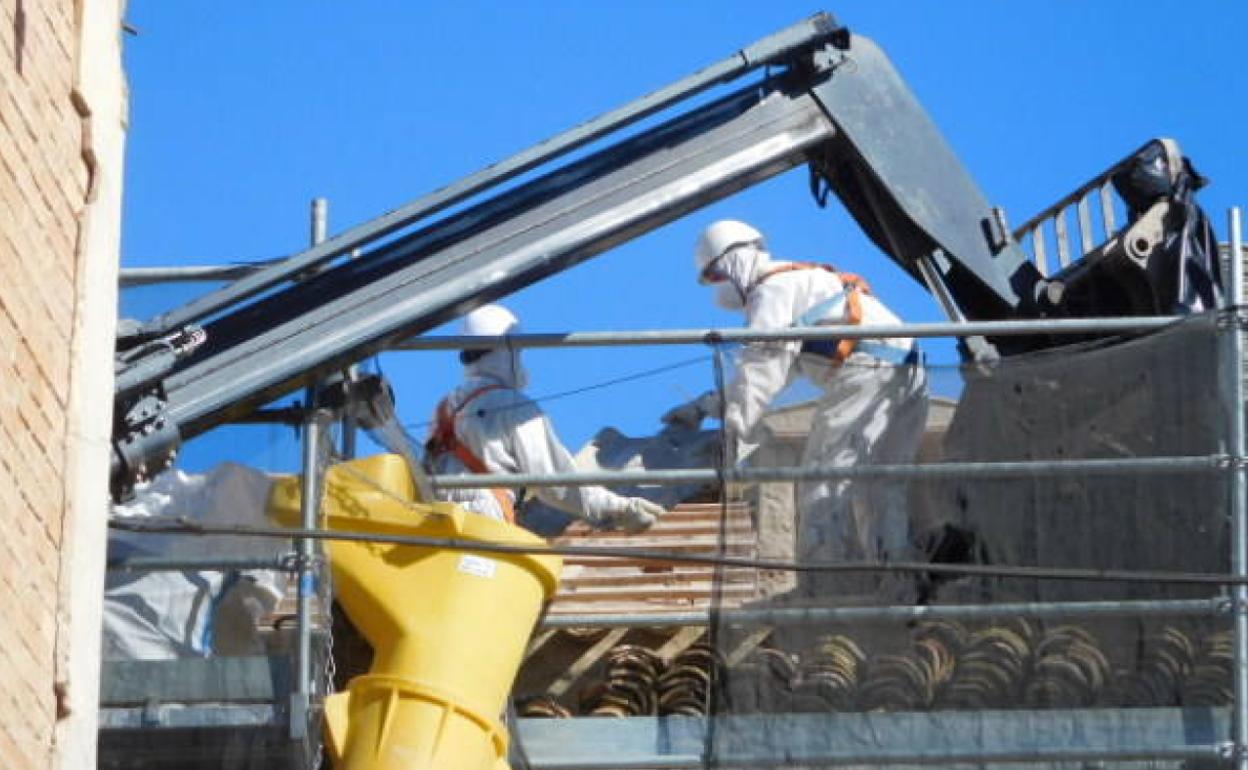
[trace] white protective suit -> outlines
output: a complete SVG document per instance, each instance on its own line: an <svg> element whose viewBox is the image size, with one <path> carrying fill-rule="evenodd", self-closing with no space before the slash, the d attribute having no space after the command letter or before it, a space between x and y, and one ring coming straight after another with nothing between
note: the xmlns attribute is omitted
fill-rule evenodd
<svg viewBox="0 0 1248 770"><path fill-rule="evenodd" d="M458 438L491 473L549 474L578 471L571 455L558 438L547 415L521 391L529 379L516 350L495 349L465 366L465 381L447 397L447 407L455 416L455 431ZM662 507L641 498L626 498L599 486L580 487L539 487L534 490L537 497L548 505L601 527L615 525L634 532L647 528L665 511ZM437 490L438 497L497 520L506 520L499 494L504 495L513 507L517 501L514 490L466 489ZM432 452L427 459L434 474L464 474L472 472L460 458L449 452ZM477 393L465 406L464 400Z"/></svg>
<svg viewBox="0 0 1248 770"><path fill-rule="evenodd" d="M802 461L803 466L828 465L847 466L904 463L913 460L923 433L928 407L926 377L912 340L906 339L861 340L843 364L819 353L804 352L801 341L748 344L742 349L734 375L726 388L724 426L738 461L754 450L753 432L772 399L797 376L805 376L824 391L816 407ZM802 560L876 560L905 558L910 542L904 483L826 480L798 484L798 558ZM760 243L737 244L718 257L717 302L726 307L744 309L748 328L763 330L821 323L845 323L845 286L836 273L823 269L781 269L790 263L773 262ZM862 294L862 323L899 323L899 319L871 295ZM713 395L701 399L700 407L706 414L718 414L719 406Z"/></svg>

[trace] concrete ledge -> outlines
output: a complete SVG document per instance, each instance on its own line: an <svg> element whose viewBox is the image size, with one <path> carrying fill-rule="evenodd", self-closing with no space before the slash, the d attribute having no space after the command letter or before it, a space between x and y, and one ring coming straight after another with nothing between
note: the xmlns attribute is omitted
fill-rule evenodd
<svg viewBox="0 0 1248 770"><path fill-rule="evenodd" d="M520 720L520 741L533 767L541 770L675 768L701 768L708 737L714 749L712 766L733 767L876 765L901 766L999 763L1052 765L1056 763L1109 760L1162 760L1219 759L1229 742L1229 714L1226 708L1193 708L1185 709L1100 709L1078 710L838 714L785 714L720 717L709 737L704 719L684 717L545 719Z"/></svg>

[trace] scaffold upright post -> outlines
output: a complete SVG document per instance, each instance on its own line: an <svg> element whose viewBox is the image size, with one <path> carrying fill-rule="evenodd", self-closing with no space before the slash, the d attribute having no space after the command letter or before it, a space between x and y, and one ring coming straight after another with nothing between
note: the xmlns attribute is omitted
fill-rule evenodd
<svg viewBox="0 0 1248 770"><path fill-rule="evenodd" d="M1241 210L1236 206L1229 213L1230 249L1227 309L1230 322L1227 332L1227 359L1228 396L1231 401L1230 447L1231 463L1229 468L1232 516L1232 572L1237 577L1248 575L1248 482L1243 461L1246 453L1244 367L1244 345L1242 305L1244 301ZM1237 584L1232 589L1234 616L1234 685L1233 730L1235 765L1239 770L1248 770L1248 753L1244 750L1248 742L1248 586Z"/></svg>
<svg viewBox="0 0 1248 770"><path fill-rule="evenodd" d="M312 603L316 593L316 574L313 562L317 547L314 541L304 538L297 541L298 564L296 622L296 670L290 718L291 739L302 740L307 736L312 694ZM322 433L326 416L317 406L319 386L315 383L306 390L305 402L306 412L303 423L302 462L301 523L304 528L318 526L322 468L320 462ZM311 205L310 240L313 246L325 240L327 232L327 201L323 198L314 198Z"/></svg>
<svg viewBox="0 0 1248 770"><path fill-rule="evenodd" d="M318 544L308 538L300 538L297 550L299 563L297 589L297 637L295 691L293 695L291 713L291 737L297 741L306 738L313 694L312 655L312 603L316 596L316 570L314 562ZM318 526L323 486L322 481L324 469L321 464L323 433L329 414L312 406L303 425L301 506L301 517L304 528Z"/></svg>
<svg viewBox="0 0 1248 770"><path fill-rule="evenodd" d="M318 198L312 199L311 208L310 239L311 245L318 245L326 239L327 233L328 202L326 198Z"/></svg>

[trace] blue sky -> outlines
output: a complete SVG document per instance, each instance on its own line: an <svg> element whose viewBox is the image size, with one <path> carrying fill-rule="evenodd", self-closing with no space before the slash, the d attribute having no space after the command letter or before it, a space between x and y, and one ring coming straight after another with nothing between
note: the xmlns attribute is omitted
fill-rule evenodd
<svg viewBox="0 0 1248 770"><path fill-rule="evenodd" d="M292 253L307 244L309 199L329 198L331 231L353 226L674 80L821 9L883 46L990 199L1019 223L1155 135L1175 136L1213 184L1200 197L1224 239L1226 207L1248 204L1242 29L1248 28L1248 2L840 2L824 6L792 2L372 2L175 3L132 0L127 17L141 33L126 40L131 103L122 264L136 266L244 261ZM701 228L718 217L746 218L764 231L780 258L819 259L869 276L878 293L908 320L940 320L930 296L875 249L839 209L818 210L800 169L690 216L507 299L529 331L683 328L738 325L740 318L714 308L710 294L693 280L691 248ZM710 367L703 362L657 376L548 402L547 407L573 450L607 424L634 435L652 431L665 408L710 386ZM569 390L704 356L703 349L681 348L528 353L533 396ZM394 353L381 362L395 384L404 422L421 424L460 375L453 353ZM283 428L242 427L218 430L189 443L182 462L194 470L224 459L288 469L298 453ZM143 318L210 289L201 284L125 291L122 312ZM937 346L936 357L953 362L949 346Z"/></svg>

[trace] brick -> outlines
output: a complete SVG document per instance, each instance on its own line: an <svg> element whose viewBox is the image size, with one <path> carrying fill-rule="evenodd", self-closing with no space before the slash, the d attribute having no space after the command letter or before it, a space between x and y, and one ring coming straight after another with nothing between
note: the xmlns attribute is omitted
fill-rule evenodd
<svg viewBox="0 0 1248 770"><path fill-rule="evenodd" d="M30 358L19 361L19 369L31 376L34 383L42 382L51 387L57 398L63 400L67 397L69 368L69 354L67 340L58 335L53 336L48 332L47 337L50 344L42 347L32 347ZM31 364L31 370L27 372L21 364Z"/></svg>
<svg viewBox="0 0 1248 770"><path fill-rule="evenodd" d="M19 698L15 699L16 713L22 724L24 737L29 743L29 752L36 757L49 743L52 720L47 718L46 708L39 697L32 683L28 683L23 687Z"/></svg>
<svg viewBox="0 0 1248 770"><path fill-rule="evenodd" d="M39 164L33 156L27 160L27 150L22 148L21 133L10 133L9 137L20 161L18 167L8 178L12 181L11 191L16 191L17 204L14 210L22 212L18 226L17 235L30 247L37 242L37 234L52 228L53 208L37 185L31 168Z"/></svg>
<svg viewBox="0 0 1248 770"><path fill-rule="evenodd" d="M25 152L27 163L36 161L36 151L45 157L59 157L69 161L80 153L72 142L80 140L82 126L70 99L71 91L67 86L52 97L42 88L29 89L21 80L7 79L0 83L0 94L4 95L4 123L15 133ZM45 161L43 165L45 171L53 168ZM33 67L40 74L44 68Z"/></svg>
<svg viewBox="0 0 1248 770"><path fill-rule="evenodd" d="M25 587L14 575L12 580L4 580L3 585L10 594L11 600L6 616L6 623L11 623L15 633L14 637L6 647L6 651L15 658L20 657L24 663L28 663L30 656L29 651L23 646L22 639L29 635L28 624L25 618L27 591Z"/></svg>
<svg viewBox="0 0 1248 770"><path fill-rule="evenodd" d="M59 3L50 8L45 4L44 9L49 22L52 38L57 45L59 54L66 62L72 64L76 53L77 44L74 33L74 20L70 12L70 3Z"/></svg>
<svg viewBox="0 0 1248 770"><path fill-rule="evenodd" d="M58 435L63 442L67 423L66 402L57 398L53 390L45 383L33 383L19 373L24 368L19 365L19 358L31 356L28 340L21 337L9 314L0 307L0 379L6 383L6 387L0 390L0 419L16 420L24 419L28 425L36 426L41 433Z"/></svg>
<svg viewBox="0 0 1248 770"><path fill-rule="evenodd" d="M28 397L19 402L17 410L18 420L36 444L42 457L54 467L58 467L62 464L63 436L57 431L34 399Z"/></svg>
<svg viewBox="0 0 1248 770"><path fill-rule="evenodd" d="M33 672L34 661L26 647L22 643L23 638L28 635L27 624L22 615L20 607L18 607L12 616L13 637L5 647L5 653L6 663L11 666L13 670L20 672ZM7 688L10 697L15 688Z"/></svg>
<svg viewBox="0 0 1248 770"><path fill-rule="evenodd" d="M12 82L11 92L26 103L30 110L27 119L36 129L36 139L40 130L50 125L40 102L51 89L50 82L51 73L45 50L47 46L41 35L37 25L27 24L24 52L24 65L21 78Z"/></svg>
<svg viewBox="0 0 1248 770"><path fill-rule="evenodd" d="M28 90L22 80L15 78L0 79L0 93L7 97L0 112L7 116L6 122L15 134L20 134L31 145L38 141L38 129L40 123L28 96Z"/></svg>
<svg viewBox="0 0 1248 770"><path fill-rule="evenodd" d="M20 746L7 725L3 724L4 720L0 720L0 762L4 767L11 768L34 767L33 759L24 747Z"/></svg>
<svg viewBox="0 0 1248 770"><path fill-rule="evenodd" d="M15 426L0 426L10 445L17 451L7 452L4 461L17 480L16 487L19 494L32 509L40 525L45 525L51 510L59 510L61 490L59 474L40 458L37 448L29 435Z"/></svg>
<svg viewBox="0 0 1248 770"><path fill-rule="evenodd" d="M41 197L34 185L31 170L32 161L27 159L28 148L22 146L24 141L22 133L3 126L7 130L0 131L0 153L5 159L4 187L0 189L10 204L11 214L17 218L7 229L15 238L28 242L34 229L38 225L40 211L45 207ZM3 116L4 104L0 104L0 116Z"/></svg>
<svg viewBox="0 0 1248 770"><path fill-rule="evenodd" d="M14 25L11 16L7 14L0 14L0 67L4 72L4 77L17 76L11 69L15 66L16 52L16 41ZM0 9L7 10L7 3L0 3Z"/></svg>
<svg viewBox="0 0 1248 770"><path fill-rule="evenodd" d="M74 177L62 175L62 171L81 161L83 123L72 102L72 91L67 88L57 94L41 99L35 107L43 114L42 127L43 132L36 144L43 156L45 167L57 170L57 175L48 177L47 181L53 184L60 182L68 189Z"/></svg>
<svg viewBox="0 0 1248 770"><path fill-rule="evenodd" d="M18 636L20 635L22 608L19 598L22 594L20 587L16 585L16 580L11 578L17 574L22 562L15 560L12 575L0 575L0 588L4 588L6 595L5 610L6 626L9 630L9 638L4 646L7 654L18 654L20 647ZM11 558L17 555L19 548L6 548L0 552Z"/></svg>
<svg viewBox="0 0 1248 770"><path fill-rule="evenodd" d="M67 436L70 353L77 299L79 217L84 205L88 178L82 155L83 122L72 101L79 9L71 0L24 0L23 73L15 73L14 1L0 0L0 211L6 212L0 227L0 380L6 384L0 392L0 509L6 536L0 540L0 723L0 767L27 770L49 767L55 720L55 699L52 693L61 561L57 548L63 534L66 493L63 474Z"/></svg>
<svg viewBox="0 0 1248 770"><path fill-rule="evenodd" d="M19 354L13 364L18 377L24 378L27 388L48 387L60 402L65 403L68 389L67 381L68 375L69 353L66 340L57 333L44 307L26 307L27 317L40 319L46 325L41 328L33 324L27 325L18 317L18 327L24 331L25 354ZM0 295L0 304L8 307L12 296ZM5 272L0 267L0 276Z"/></svg>
<svg viewBox="0 0 1248 770"><path fill-rule="evenodd" d="M15 326L24 337L27 330L35 327L36 312L22 292L7 290L0 292L0 311L12 319ZM5 281L10 277L4 267L0 264L0 281ZM16 372L17 366L17 361L13 361L11 365Z"/></svg>
<svg viewBox="0 0 1248 770"><path fill-rule="evenodd" d="M55 634L47 629L47 622L38 611L49 598L48 586L39 586L27 581L20 588L18 594L25 598L18 617L22 630L19 641L21 649L34 669L40 669L51 664L53 659Z"/></svg>
<svg viewBox="0 0 1248 770"><path fill-rule="evenodd" d="M83 165L80 149L80 121L63 108L65 127L54 130L32 146L23 148L25 152L35 155L30 162L35 183L54 218L53 223L74 223L80 202L85 198L85 185L79 183L79 166Z"/></svg>
<svg viewBox="0 0 1248 770"><path fill-rule="evenodd" d="M57 61L72 65L76 43L74 9L76 3L66 2L39 2L39 21L51 40L58 45L54 55Z"/></svg>
<svg viewBox="0 0 1248 770"><path fill-rule="evenodd" d="M45 543L40 543L39 524L39 510L37 510L37 496L21 469L21 465L15 459L5 465L13 480L11 507L16 513L9 521L9 526L16 540L16 547L20 549L17 555L23 572L30 568L31 555ZM21 585L15 576L13 585Z"/></svg>
<svg viewBox="0 0 1248 770"><path fill-rule="evenodd" d="M20 197L15 203L12 195L6 196L6 205L21 207L23 211L9 241L16 260L10 264L11 271L19 268L30 274L31 281L27 287L38 292L40 297L56 306L72 301L72 292L66 290L63 282L55 280L57 273L64 275L64 263L74 261L77 236L77 210L64 206L64 218L68 225L52 227L50 217L54 216L50 207L39 204L46 199L36 190L29 176L25 176L15 183ZM57 271L48 270L53 266L60 267ZM28 206L26 200L36 200Z"/></svg>
<svg viewBox="0 0 1248 770"><path fill-rule="evenodd" d="M19 171L12 168L7 158L18 157L16 150L7 151L9 147L14 147L11 135L7 130L0 130L0 204L5 206L7 224L3 232L7 249L12 249L11 253L13 257L28 248L31 241L30 233L34 232L34 215L21 196L18 181Z"/></svg>
<svg viewBox="0 0 1248 770"><path fill-rule="evenodd" d="M0 505L15 506L20 503L18 499L16 490L17 480L12 470L9 451L0 452ZM0 421L0 441L7 442L7 434L3 431L8 422ZM6 450L10 449L7 443L0 443Z"/></svg>
<svg viewBox="0 0 1248 770"><path fill-rule="evenodd" d="M72 62L64 56L60 47L50 32L45 15L35 12L27 12L25 61L22 75L29 92L36 98L43 98L50 94L66 92L72 87Z"/></svg>
<svg viewBox="0 0 1248 770"><path fill-rule="evenodd" d="M72 318L67 307L63 312L69 317L59 318L54 313L57 306L44 300L44 292L52 292L53 288L39 289L32 284L34 268L25 266L20 258L0 266L0 277L14 289L0 289L0 299L5 303L27 342L29 347L42 352L52 344L64 344L68 342ZM25 290L16 289L22 286Z"/></svg>
<svg viewBox="0 0 1248 770"><path fill-rule="evenodd" d="M18 478L12 467L12 449L9 445L9 435L6 431L7 422L0 423L0 438L4 442L5 452L0 453L0 505L4 505L5 509L14 509L21 504L20 494L17 490Z"/></svg>
<svg viewBox="0 0 1248 770"><path fill-rule="evenodd" d="M4 588L5 596L5 610L6 624L12 623L14 629L17 625L17 620L21 612L21 605L18 599L20 593L16 577L26 570L26 563L30 549L26 547L24 542L15 542L6 545L0 550L13 565L5 569L11 571L4 573L0 573L0 588ZM11 642L5 649L17 649L15 644ZM27 515L23 505L22 516Z"/></svg>
<svg viewBox="0 0 1248 770"><path fill-rule="evenodd" d="M35 391L32 395L33 402L42 414L53 432L59 437L62 447L67 440L68 420L65 403L56 399L55 395L49 391Z"/></svg>
<svg viewBox="0 0 1248 770"><path fill-rule="evenodd" d="M45 90L58 91L68 90L72 86L73 74L72 52L66 49L66 41L59 39L54 26L54 21L46 12L46 8L40 7L41 12L28 14L34 23L28 25L28 38L34 42L40 63L39 71L45 74L44 86ZM37 4L45 7L45 2Z"/></svg>
<svg viewBox="0 0 1248 770"><path fill-rule="evenodd" d="M2 267L11 280L23 281L10 286L26 288L26 293L34 291L41 301L61 314L66 328L70 323L69 315L74 305L74 291L61 280L57 280L57 273L51 267L65 261L74 261L77 236L77 216L70 221L69 232L51 233L44 230L31 212L22 219L14 232L4 233L5 251L12 251L12 257ZM22 204L14 201L14 196L0 193L0 204L12 206ZM65 255L56 255L55 250L66 251Z"/></svg>
<svg viewBox="0 0 1248 770"><path fill-rule="evenodd" d="M74 291L58 280L48 280L55 276L54 263L49 260L55 254L50 244L46 244L43 249L38 250L13 266L23 284L33 290L32 302L36 300L42 305L47 317L53 320L52 330L56 332L59 343L68 343L73 320L74 302Z"/></svg>
<svg viewBox="0 0 1248 770"><path fill-rule="evenodd" d="M39 188L38 180L55 173L48 165L47 156L42 152L36 140L29 139L20 131L15 131L10 134L18 154L18 167L13 175L23 198L31 209L36 221L43 227L50 227L53 209L43 190Z"/></svg>
<svg viewBox="0 0 1248 770"><path fill-rule="evenodd" d="M2 423L0 427L0 445L5 447L6 451L0 454L0 466L3 470L9 487L6 492L10 492L20 497L22 487L25 482L20 461L20 441L16 436L16 424ZM20 518L18 526L20 532Z"/></svg>
<svg viewBox="0 0 1248 770"><path fill-rule="evenodd" d="M55 633L55 615L41 599L46 596L48 586L55 586L54 581L40 585L29 581L27 593L33 600L29 605L30 611L26 614L25 623L26 632L22 636L22 643L26 648L34 665L40 667L50 667L54 657Z"/></svg>
<svg viewBox="0 0 1248 770"><path fill-rule="evenodd" d="M42 424L41 435L45 437L39 442L45 449L50 460L59 465L65 461L65 455L68 438L66 433L68 419L65 413L59 410L54 411L46 408L39 398L33 396L28 403L28 408Z"/></svg>
<svg viewBox="0 0 1248 770"><path fill-rule="evenodd" d="M5 382L5 387L0 389L0 422L11 423L16 417L20 399L26 397L25 385L16 379L15 370L11 363L15 355L10 348L17 346L9 344L18 340L7 340L0 343L0 381ZM0 334L4 333L4 328L8 319L8 314L0 310Z"/></svg>
<svg viewBox="0 0 1248 770"><path fill-rule="evenodd" d="M63 432L66 418L67 402L57 396L54 390L49 387L32 388L31 395L42 411L53 416L54 421L59 420L60 428Z"/></svg>
<svg viewBox="0 0 1248 770"><path fill-rule="evenodd" d="M81 122L75 115L67 115L70 129L64 133L66 146L56 160L59 171L52 177L49 192L62 202L60 207L65 217L63 221L65 231L70 234L76 233L78 226L78 218L85 205L87 190L87 166L81 155ZM65 253L72 257L74 253L71 243L71 249Z"/></svg>
<svg viewBox="0 0 1248 770"><path fill-rule="evenodd" d="M17 163L8 165L28 204L34 207L42 226L47 230L55 223L58 215L68 222L74 222L78 203L85 199L85 167L81 157L81 122L72 111L72 106L66 104L63 110L63 126L42 136L31 135L29 128L29 111L35 109L17 93L0 83L0 94L5 97L0 103L0 120L9 129L7 141L0 139L0 153L10 156L16 155ZM58 137L62 143L59 149L53 143Z"/></svg>

